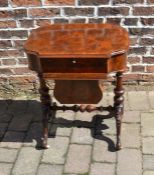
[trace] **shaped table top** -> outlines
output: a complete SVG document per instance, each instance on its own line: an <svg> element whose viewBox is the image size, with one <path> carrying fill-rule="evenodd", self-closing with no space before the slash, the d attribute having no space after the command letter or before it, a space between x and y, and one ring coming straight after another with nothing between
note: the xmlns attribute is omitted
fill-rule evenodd
<svg viewBox="0 0 154 175"><path fill-rule="evenodd" d="M111 57L115 55L122 54L127 52L129 47L129 43L128 32L123 28L117 25L109 24L52 24L34 29L26 42L24 48L28 54L34 54L42 58L46 57L51 58L70 58L74 57L81 58L107 58Z"/></svg>

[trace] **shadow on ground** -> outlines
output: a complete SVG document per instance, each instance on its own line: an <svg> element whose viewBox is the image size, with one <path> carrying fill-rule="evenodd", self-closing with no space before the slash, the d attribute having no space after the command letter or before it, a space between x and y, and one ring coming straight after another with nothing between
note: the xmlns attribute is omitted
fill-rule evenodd
<svg viewBox="0 0 154 175"><path fill-rule="evenodd" d="M42 115L41 104L39 101L33 100L0 100L0 137L1 141L0 146L7 147L14 142L16 142L20 144L31 144L37 148L37 149L40 148L42 135ZM109 110L107 115L95 115L93 116L91 121L71 120L65 119L59 115L57 119L56 117L56 113L55 112L52 116L53 122L49 121L49 131L52 128L52 133L49 133L49 137L56 137L56 131L58 127L68 128L75 127L82 128L86 128L90 129L92 137L106 142L108 143L108 150L112 152L116 151L114 142L107 136L103 134L103 131L107 129L111 129L105 123L104 125L104 120L110 119L110 118L114 117L114 111L109 107L105 108ZM52 124L56 124L56 128L55 125L53 129ZM33 141L35 140L35 146L33 142ZM67 115L67 112L64 113ZM60 113L57 114L60 115Z"/></svg>

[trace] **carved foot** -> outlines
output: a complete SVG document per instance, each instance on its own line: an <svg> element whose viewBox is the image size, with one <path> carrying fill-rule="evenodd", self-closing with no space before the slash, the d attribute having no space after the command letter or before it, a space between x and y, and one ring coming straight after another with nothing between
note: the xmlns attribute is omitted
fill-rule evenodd
<svg viewBox="0 0 154 175"><path fill-rule="evenodd" d="M117 141L116 148L117 151L122 149L122 147L120 141Z"/></svg>
<svg viewBox="0 0 154 175"><path fill-rule="evenodd" d="M41 148L46 149L50 148L50 147L47 143L47 136L46 138L42 138L42 143Z"/></svg>

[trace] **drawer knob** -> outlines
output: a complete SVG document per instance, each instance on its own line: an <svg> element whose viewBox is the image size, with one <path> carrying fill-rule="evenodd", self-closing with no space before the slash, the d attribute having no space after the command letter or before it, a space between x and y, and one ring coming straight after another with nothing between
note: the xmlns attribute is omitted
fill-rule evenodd
<svg viewBox="0 0 154 175"><path fill-rule="evenodd" d="M72 63L75 64L76 62L76 60L72 60Z"/></svg>

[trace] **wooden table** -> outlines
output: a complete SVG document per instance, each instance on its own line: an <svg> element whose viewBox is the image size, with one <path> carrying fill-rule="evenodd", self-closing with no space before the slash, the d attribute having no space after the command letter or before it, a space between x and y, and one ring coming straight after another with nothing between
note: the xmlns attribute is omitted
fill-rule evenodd
<svg viewBox="0 0 154 175"><path fill-rule="evenodd" d="M51 98L49 94L49 90L47 86L45 81L46 79L63 80L92 80L107 79L108 74L112 72L116 72L116 86L114 90L115 95L114 100L114 105L116 122L117 130L117 142L116 147L118 151L121 147L120 137L121 127L121 120L123 112L123 103L124 99L123 97L124 91L122 85L122 78L123 73L126 69L126 65L127 57L126 55L129 48L129 43L128 34L126 30L119 26L110 24L53 24L33 30L31 34L24 47L28 56L29 64L29 68L37 72L40 82L40 89L41 99L43 106L44 115L43 120L44 136L43 147L47 149L48 127L48 120L50 111L55 109L51 103ZM81 109L77 106L71 108L77 111Z"/></svg>

